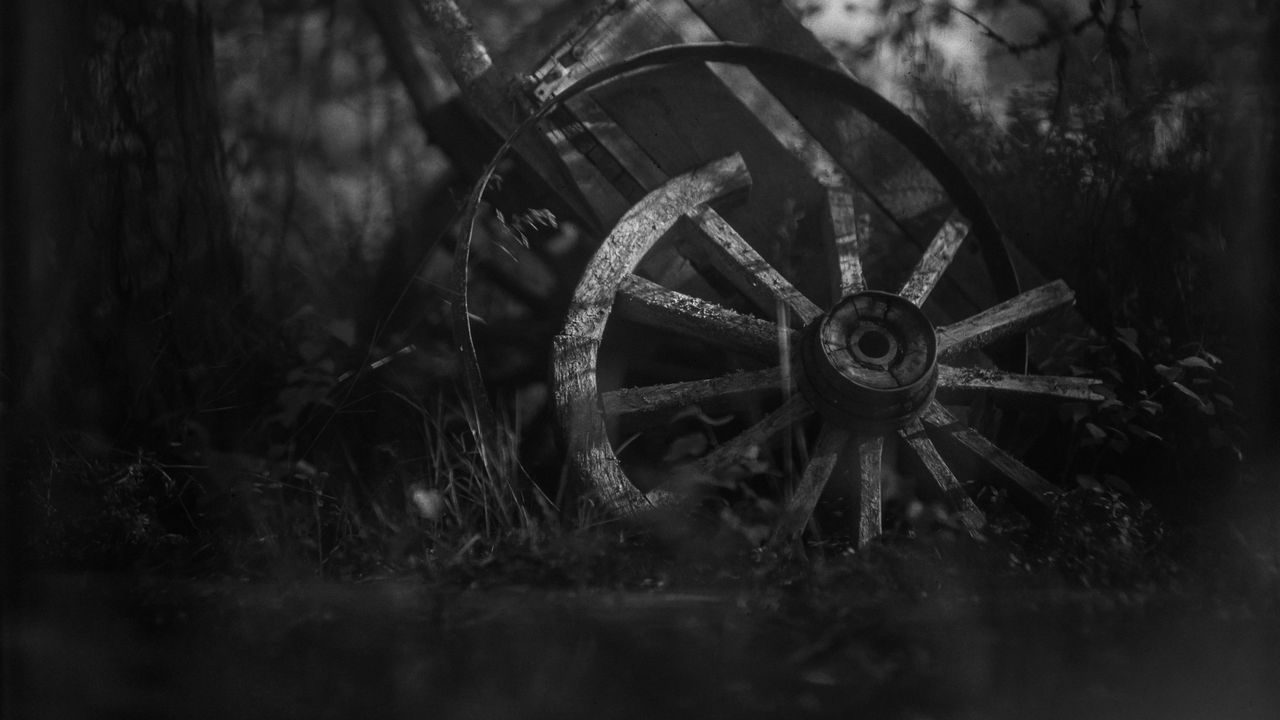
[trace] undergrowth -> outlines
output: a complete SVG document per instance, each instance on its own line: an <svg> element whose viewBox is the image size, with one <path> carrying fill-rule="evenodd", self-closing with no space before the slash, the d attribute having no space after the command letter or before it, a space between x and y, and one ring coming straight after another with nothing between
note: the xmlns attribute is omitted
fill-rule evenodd
<svg viewBox="0 0 1280 720"><path fill-rule="evenodd" d="M130 455L94 446L90 438L70 437L45 445L31 464L42 469L26 478L22 498L32 510L28 551L40 566L255 576L312 574L340 578L415 568L441 573L454 566L481 563L499 552L537 547L558 524L553 508L521 470L517 456L519 437L509 421L492 436L482 434L473 414L457 399L441 393L424 402L386 389L379 396L400 406L395 415L417 420L401 441L376 445L359 462L353 457L361 452L327 422L307 454L225 452L209 447L185 446L163 453L140 450Z"/></svg>

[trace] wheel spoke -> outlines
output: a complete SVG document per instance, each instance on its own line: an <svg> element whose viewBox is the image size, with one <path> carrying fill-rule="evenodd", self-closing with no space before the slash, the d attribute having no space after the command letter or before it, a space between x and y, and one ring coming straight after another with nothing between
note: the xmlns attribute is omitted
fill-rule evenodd
<svg viewBox="0 0 1280 720"><path fill-rule="evenodd" d="M619 286L656 242L683 216L698 205L750 185L750 176L740 155L735 154L713 162L676 178L643 198L622 217L586 267L566 316L564 335L597 339L602 335Z"/></svg>
<svg viewBox="0 0 1280 720"><path fill-rule="evenodd" d="M615 312L620 316L656 328L668 330L688 337L705 340L766 361L776 361L779 354L776 324L754 317L741 314L717 304L665 288L641 277L633 275L624 280L620 287Z"/></svg>
<svg viewBox="0 0 1280 720"><path fill-rule="evenodd" d="M697 461L697 468L710 476L719 476L746 457L750 456L751 448L764 446L781 433L810 417L815 410L801 395L794 395L765 417L730 440L720 445L713 451Z"/></svg>
<svg viewBox="0 0 1280 720"><path fill-rule="evenodd" d="M882 477L881 466L884 438L880 435L866 435L856 438L859 487L858 526L857 546L862 546L882 533Z"/></svg>
<svg viewBox="0 0 1280 720"><path fill-rule="evenodd" d="M899 294L918 306L922 306L935 287L939 279L949 266L957 251L968 234L968 224L958 214L953 213L935 236Z"/></svg>
<svg viewBox="0 0 1280 720"><path fill-rule="evenodd" d="M949 433L962 444L995 469L1039 504L1045 507L1051 506L1054 498L1059 492L1057 488L1040 475L994 444L980 433L964 424L939 403L933 402L926 408L923 419L926 423Z"/></svg>
<svg viewBox="0 0 1280 720"><path fill-rule="evenodd" d="M950 358L971 350L983 347L995 341L1038 324L1048 316L1060 309L1072 305L1075 295L1062 280L1058 280L1017 296L961 321L938 329L938 352L941 359Z"/></svg>
<svg viewBox="0 0 1280 720"><path fill-rule="evenodd" d="M834 297L838 298L867 289L861 261L861 253L867 242L868 227L861 220L857 197L854 191L843 188L828 188L826 196L827 208L824 225L827 245L833 251L839 273Z"/></svg>
<svg viewBox="0 0 1280 720"><path fill-rule="evenodd" d="M991 392L995 398L1026 399L1052 399L1062 401L1077 401L1092 402L1105 400L1093 388L1102 381L1091 378L1015 374L999 370L979 368L961 368L939 365L938 386L939 396L945 398L965 398L981 392Z"/></svg>
<svg viewBox="0 0 1280 720"><path fill-rule="evenodd" d="M646 413L704 403L726 400L738 396L772 390L779 390L782 386L782 374L779 367L766 370L750 372L739 372L715 378L666 384L621 389L602 393L602 404L606 415L618 415Z"/></svg>
<svg viewBox="0 0 1280 720"><path fill-rule="evenodd" d="M775 532L773 543L777 545L789 543L801 534L808 523L819 499L844 449L851 439L851 432L834 423L825 423L821 431L816 445L800 481L791 498Z"/></svg>
<svg viewBox="0 0 1280 720"><path fill-rule="evenodd" d="M976 539L981 538L981 530L986 524L985 517L965 492L949 467L938 452L934 444L927 436L919 419L912 421L898 432L918 457L927 471L944 495L951 507L970 536Z"/></svg>
<svg viewBox="0 0 1280 720"><path fill-rule="evenodd" d="M774 268L716 211L704 205L697 208L686 215L711 242L706 244L710 250L708 259L740 290L755 302L766 315L773 317L776 313L776 303L781 302L800 318L802 323L807 323L821 314L820 308L805 296Z"/></svg>

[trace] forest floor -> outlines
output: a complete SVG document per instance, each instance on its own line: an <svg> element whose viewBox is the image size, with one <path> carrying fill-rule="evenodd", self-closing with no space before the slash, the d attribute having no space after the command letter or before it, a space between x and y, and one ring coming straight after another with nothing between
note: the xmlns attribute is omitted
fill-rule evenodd
<svg viewBox="0 0 1280 720"><path fill-rule="evenodd" d="M750 717L1271 719L1280 716L1280 616L1272 592L1223 587L1173 574L1158 583L1125 589L1086 587L1052 570L1020 567L996 545L941 539L875 545L859 553L785 564L755 556L654 557L650 547L591 549L598 562L518 557L450 573L401 573L350 581L189 579L93 574L38 574L26 579L21 606L5 622L7 718L583 718Z"/></svg>

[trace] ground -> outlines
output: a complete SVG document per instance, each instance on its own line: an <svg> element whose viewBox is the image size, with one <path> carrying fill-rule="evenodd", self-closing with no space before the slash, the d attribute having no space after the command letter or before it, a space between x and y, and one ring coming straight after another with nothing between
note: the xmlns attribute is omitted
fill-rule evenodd
<svg viewBox="0 0 1280 720"><path fill-rule="evenodd" d="M1053 570L1017 568L1000 546L946 537L928 542L883 542L861 552L779 562L759 554L613 562L616 572L600 573L584 560L515 559L446 573L404 573L346 581L147 578L134 575L39 574L24 582L26 608L6 622L6 649L19 675L7 677L8 718L310 717L563 718L749 717L1262 719L1280 717L1280 624L1274 603L1251 594L1227 593L1173 573L1158 583L1124 588L1087 588Z"/></svg>

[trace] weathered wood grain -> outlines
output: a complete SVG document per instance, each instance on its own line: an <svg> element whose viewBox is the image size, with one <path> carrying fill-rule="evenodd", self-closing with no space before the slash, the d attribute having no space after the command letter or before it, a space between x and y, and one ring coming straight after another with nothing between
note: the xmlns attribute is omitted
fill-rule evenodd
<svg viewBox="0 0 1280 720"><path fill-rule="evenodd" d="M630 275L622 282L617 296L615 312L618 316L653 327L667 330L688 337L705 341L770 362L777 362L779 354L775 324L758 318L738 313L722 306L669 289L635 275Z"/></svg>
<svg viewBox="0 0 1280 720"><path fill-rule="evenodd" d="M621 216L629 205L628 199L601 172L598 167L594 164L574 146L566 130L559 127L552 127L546 131L545 136L558 155L567 175L584 196L588 198L600 222L607 223Z"/></svg>
<svg viewBox="0 0 1280 720"><path fill-rule="evenodd" d="M878 434L869 435L861 434L854 439L857 446L857 462L859 490L857 543L860 547L882 534L882 461L884 437Z"/></svg>
<svg viewBox="0 0 1280 720"><path fill-rule="evenodd" d="M788 501L787 506L778 524L772 541L774 545L786 545L798 538L808 523L819 499L846 446L850 443L852 436L850 431L835 423L824 423L810 459L794 492Z"/></svg>
<svg viewBox="0 0 1280 720"><path fill-rule="evenodd" d="M1064 401L1089 402L1101 401L1105 398L1093 390L1101 381L1091 378L1015 374L1000 370L980 368L962 368L940 365L937 385L939 397L943 399L972 397L976 393L990 392L994 398L1021 399L1044 399Z"/></svg>
<svg viewBox="0 0 1280 720"><path fill-rule="evenodd" d="M915 453L928 473L942 492L962 525L970 536L976 539L981 539L981 532L986 523L985 516L966 493L953 473L932 442L927 436L919 419L911 421L899 431L900 436Z"/></svg>
<svg viewBox="0 0 1280 720"><path fill-rule="evenodd" d="M802 324L806 324L822 313L821 309L794 286L757 251L721 216L713 209L704 205L688 213L687 217L702 231L702 236L711 241L703 249L710 249L709 258L732 283L758 305L761 311L771 316L776 315L776 305L780 302L792 311Z"/></svg>
<svg viewBox="0 0 1280 720"><path fill-rule="evenodd" d="M629 137L596 101L590 94L582 94L568 101L567 106L582 121L585 128L608 150L627 173L646 191L651 191L665 182L668 177L639 146L633 139Z"/></svg>
<svg viewBox="0 0 1280 720"><path fill-rule="evenodd" d="M596 366L600 339L561 335L553 339L555 394L555 401L559 422L567 442L567 457L573 476L586 483L606 506L626 516L651 508L650 500L626 478L609 443L603 415L600 410L596 376Z"/></svg>
<svg viewBox="0 0 1280 720"><path fill-rule="evenodd" d="M757 121L766 127L776 140L804 164L811 176L824 186L843 186L849 184L849 179L834 157L800 124L792 113L746 68L730 64L710 63L709 68L753 115ZM723 38L682 0L654 0L654 4L684 43L716 42Z"/></svg>
<svg viewBox="0 0 1280 720"><path fill-rule="evenodd" d="M1057 311L1074 303L1074 293L1061 279L1026 292L961 321L937 329L939 359L947 359L980 348L1015 333L1024 331L1038 324Z"/></svg>
<svg viewBox="0 0 1280 720"><path fill-rule="evenodd" d="M939 230L922 256L899 294L918 306L922 306L945 272L968 233L968 223L957 214L953 213Z"/></svg>
<svg viewBox="0 0 1280 720"><path fill-rule="evenodd" d="M712 162L676 178L647 195L623 216L587 266L568 310L564 334L569 336L599 338L602 334L618 288L643 256L677 221L692 209L713 199L749 185L750 177L740 155L735 154Z"/></svg>
<svg viewBox="0 0 1280 720"><path fill-rule="evenodd" d="M928 406L922 416L925 423L948 433L1010 481L1013 487L1022 490L1025 495L1038 504L1045 507L1051 506L1059 491L1053 484L990 441L976 430L964 424L943 406L935 401Z"/></svg>
<svg viewBox="0 0 1280 720"><path fill-rule="evenodd" d="M620 415L655 412L668 409L726 400L739 396L781 389L783 380L780 368L772 368L767 370L735 373L715 378L622 389L605 392L601 397L603 409L606 415Z"/></svg>
<svg viewBox="0 0 1280 720"><path fill-rule="evenodd" d="M826 204L823 226L824 241L833 257L833 300L868 289L862 266L862 254L869 241L869 215L863 207L870 204L855 191L847 188L828 188L826 192Z"/></svg>

